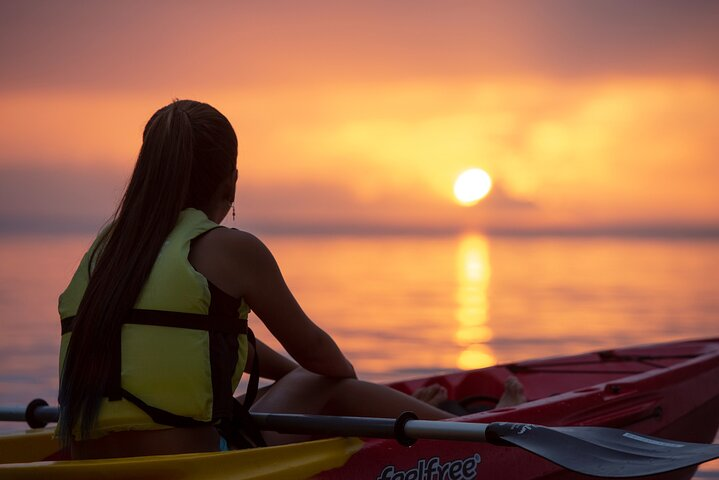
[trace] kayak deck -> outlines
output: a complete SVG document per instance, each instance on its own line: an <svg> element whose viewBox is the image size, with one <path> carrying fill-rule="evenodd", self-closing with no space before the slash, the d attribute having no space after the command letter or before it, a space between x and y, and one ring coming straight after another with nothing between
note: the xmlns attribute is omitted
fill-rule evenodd
<svg viewBox="0 0 719 480"><path fill-rule="evenodd" d="M503 392L505 379L511 375L517 376L523 385L528 401L542 399L585 388L602 388L618 394L622 387L621 381L613 385L613 381L660 370L666 370L679 364L685 364L696 358L719 353L719 338L715 341L702 341L674 343L601 351L578 355L527 361L495 366L469 372L461 372L393 383L392 387L409 394L421 387L436 383L446 387L450 399L469 399L476 396L499 398ZM693 370L690 364L688 370Z"/></svg>

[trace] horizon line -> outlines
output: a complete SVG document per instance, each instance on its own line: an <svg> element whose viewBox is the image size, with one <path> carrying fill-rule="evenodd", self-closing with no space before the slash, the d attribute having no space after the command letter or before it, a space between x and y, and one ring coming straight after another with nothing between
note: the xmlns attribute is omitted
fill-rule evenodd
<svg viewBox="0 0 719 480"><path fill-rule="evenodd" d="M438 226L326 223L304 224L249 221L243 224L227 222L222 224L229 228L236 228L260 235L317 236L448 236L467 234L474 234L499 237L603 237L644 238L681 238L708 239L719 238L719 224L678 225L674 224L620 225L574 226L552 226L527 228L515 227L465 227L457 225L442 225ZM0 236L29 235L64 235L97 233L105 223L84 219L63 222L53 221L16 221L12 219L0 217Z"/></svg>

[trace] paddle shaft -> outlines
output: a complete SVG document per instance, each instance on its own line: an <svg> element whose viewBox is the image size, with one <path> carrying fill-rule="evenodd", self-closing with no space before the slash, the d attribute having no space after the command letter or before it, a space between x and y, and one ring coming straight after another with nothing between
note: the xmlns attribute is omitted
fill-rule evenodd
<svg viewBox="0 0 719 480"><path fill-rule="evenodd" d="M488 424L420 420L407 416L396 419L355 417L285 414L251 413L252 417L262 430L270 430L282 433L310 433L345 436L355 436L377 438L397 438L402 443L412 444L412 439L425 439L486 442L485 430Z"/></svg>
<svg viewBox="0 0 719 480"><path fill-rule="evenodd" d="M27 422L33 428L39 428L43 427L48 423L52 423L57 422L59 413L58 407L47 406L47 402L34 400L26 407L0 406L0 421L16 421Z"/></svg>
<svg viewBox="0 0 719 480"><path fill-rule="evenodd" d="M411 439L460 440L486 442L485 432L487 424L418 420L408 415L398 419L286 414L251 413L253 419L262 430L268 430L284 433L314 434L379 438L393 438L404 439L407 444ZM45 424L58 421L58 408L40 404L28 407L0 407L0 421L26 421L31 425Z"/></svg>

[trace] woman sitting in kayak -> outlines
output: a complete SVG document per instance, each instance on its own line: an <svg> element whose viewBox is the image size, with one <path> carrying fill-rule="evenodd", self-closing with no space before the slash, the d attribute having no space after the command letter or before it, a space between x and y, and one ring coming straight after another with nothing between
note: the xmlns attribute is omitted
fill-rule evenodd
<svg viewBox="0 0 719 480"><path fill-rule="evenodd" d="M60 401L61 412L57 433L63 443L71 447L73 458L94 458L213 451L227 448L227 439L235 446L284 443L299 438L254 430L245 409L252 400L257 375L276 381L258 397L250 409L263 412L310 413L358 416L395 417L408 409L424 419L445 419L452 415L434 406L447 395L441 387L433 386L409 396L387 387L359 380L352 365L331 338L306 315L289 290L269 249L250 233L218 226L233 207L237 177L237 140L230 122L215 108L203 103L183 99L159 109L146 124L137 163L123 198L110 225L102 231L84 257L58 305L62 322ZM294 360L289 359L254 339L247 327L247 316L251 308ZM244 371L252 374L244 408L231 397ZM522 402L521 385L511 382L501 402L506 405Z"/></svg>

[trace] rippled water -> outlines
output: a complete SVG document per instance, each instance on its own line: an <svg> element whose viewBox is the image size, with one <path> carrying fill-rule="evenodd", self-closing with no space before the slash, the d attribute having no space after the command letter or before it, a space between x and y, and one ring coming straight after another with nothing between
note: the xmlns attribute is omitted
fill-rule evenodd
<svg viewBox="0 0 719 480"><path fill-rule="evenodd" d="M263 238L274 253L292 290L309 315L335 337L362 377L372 380L387 381L441 371L480 367L501 362L642 343L719 335L719 239L666 239L510 237L488 237L468 234L448 237L378 236L269 236ZM56 313L57 294L63 289L91 238L87 236L0 236L0 318L3 333L0 337L0 404L22 404L35 397L56 399L59 324ZM263 339L268 335L256 318L252 319L253 327ZM701 474L719 474L719 464L703 468ZM0 424L1 429L18 428Z"/></svg>

